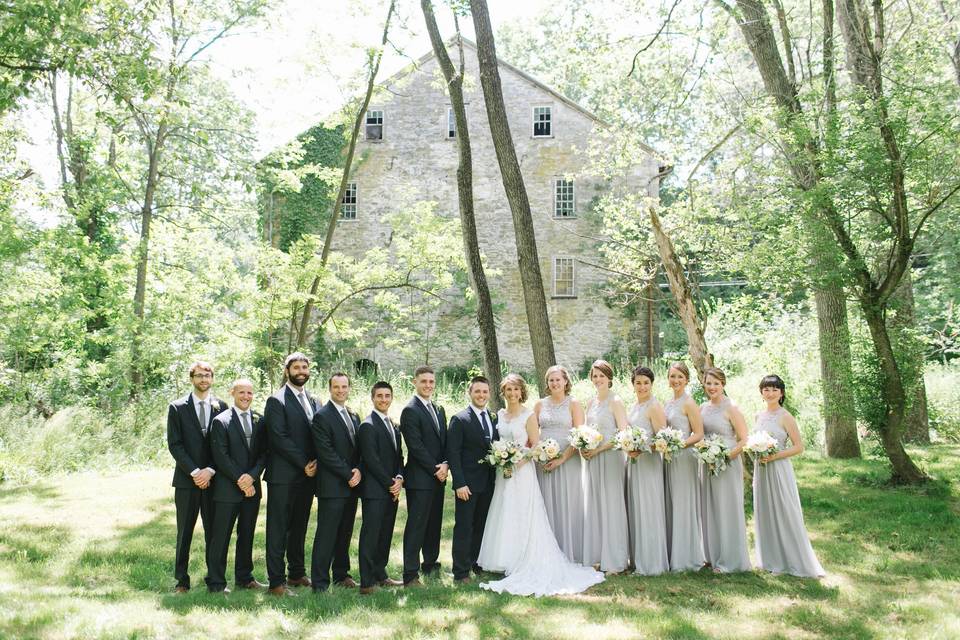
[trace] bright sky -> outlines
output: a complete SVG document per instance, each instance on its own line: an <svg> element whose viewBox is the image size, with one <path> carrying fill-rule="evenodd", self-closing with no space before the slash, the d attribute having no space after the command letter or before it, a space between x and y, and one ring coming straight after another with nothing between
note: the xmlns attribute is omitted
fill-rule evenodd
<svg viewBox="0 0 960 640"><path fill-rule="evenodd" d="M388 4L385 0L360 2L341 0L285 0L269 19L269 27L240 33L211 48L211 59L218 72L229 81L235 92L257 115L259 153L263 153L288 140L315 123L362 90L364 47L379 45ZM383 79L431 50L418 0L398 0L399 12L391 26L391 40L396 49L388 48L378 78ZM489 8L495 31L500 25L531 19L551 6L549 0L488 0ZM442 35L447 38L454 33L452 15L442 0L434 0ZM475 40L470 20L461 20L461 29L466 37Z"/></svg>

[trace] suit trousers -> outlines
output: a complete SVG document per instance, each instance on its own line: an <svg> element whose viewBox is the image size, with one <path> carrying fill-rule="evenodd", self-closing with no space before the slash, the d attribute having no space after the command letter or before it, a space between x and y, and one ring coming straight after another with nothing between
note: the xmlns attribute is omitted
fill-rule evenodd
<svg viewBox="0 0 960 640"><path fill-rule="evenodd" d="M178 586L190 588L189 563L190 549L198 515L201 519L204 532L204 556L206 560L207 571L209 575L209 564L208 555L210 542L212 538L214 514L214 506L211 489L202 490L195 487L190 488L175 488L175 499L177 530L177 537L175 561L175 575Z"/></svg>
<svg viewBox="0 0 960 640"><path fill-rule="evenodd" d="M334 583L338 583L350 576L349 550L357 508L357 498L352 496L344 498L318 498L317 515L317 525L312 552L311 575L314 590L326 590L330 584L330 570L332 565Z"/></svg>
<svg viewBox="0 0 960 640"><path fill-rule="evenodd" d="M403 536L403 581L408 582L418 577L420 571L427 573L440 569L438 564L441 534L444 497L444 485L438 484L433 488L424 490L418 489L406 489L408 514ZM421 550L423 560L420 564Z"/></svg>
<svg viewBox="0 0 960 640"><path fill-rule="evenodd" d="M306 576L304 547L308 522L314 496L314 482L312 478L304 478L304 481L290 484L269 483L267 491L267 519L266 532L267 566L270 588L285 584L286 578L297 579ZM286 556L286 573L284 559Z"/></svg>
<svg viewBox="0 0 960 640"><path fill-rule="evenodd" d="M235 503L229 502L216 502L212 539L209 554L209 577L207 583L209 591L222 591L226 586L226 569L230 540L236 525L237 539L235 552L234 577L236 585L243 585L253 581L253 539L259 512L260 498L254 498Z"/></svg>
<svg viewBox="0 0 960 640"><path fill-rule="evenodd" d="M469 577L471 569L476 565L480 550L486 520L492 498L492 489L484 492L472 494L467 501L456 499L454 528L452 544L453 574L455 579Z"/></svg>
<svg viewBox="0 0 960 640"><path fill-rule="evenodd" d="M362 498L362 522L359 540L359 559L361 587L370 587L388 578L386 571L393 535L398 503L389 498Z"/></svg>

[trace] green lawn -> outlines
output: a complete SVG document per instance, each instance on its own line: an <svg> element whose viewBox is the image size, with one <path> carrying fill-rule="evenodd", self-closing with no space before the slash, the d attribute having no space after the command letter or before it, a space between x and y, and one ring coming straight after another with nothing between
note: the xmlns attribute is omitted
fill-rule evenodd
<svg viewBox="0 0 960 640"><path fill-rule="evenodd" d="M252 592L215 596L197 588L183 596L172 595L175 527L169 469L132 471L112 475L74 474L13 488L0 486L0 638L325 638L472 637L615 638L960 638L960 502L955 495L960 476L957 460L960 447L938 446L911 452L938 481L921 490L884 487L885 467L877 460L846 462L809 457L796 463L807 522L817 554L829 575L821 582L755 573L722 577L707 573L653 577L617 576L577 597L535 599L485 593L476 586L454 587L449 574L415 592L388 590L367 598L338 588L320 597L303 590L298 598L278 599ZM255 559L257 577L265 581L262 510ZM453 509L448 505L442 561L448 571ZM392 576L400 577L400 515L390 569ZM196 540L191 574L198 585L203 574L200 548Z"/></svg>

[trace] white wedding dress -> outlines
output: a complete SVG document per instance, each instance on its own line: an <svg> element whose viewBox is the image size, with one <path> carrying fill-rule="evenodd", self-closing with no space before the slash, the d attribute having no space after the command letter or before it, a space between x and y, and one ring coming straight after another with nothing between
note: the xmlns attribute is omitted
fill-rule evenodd
<svg viewBox="0 0 960 640"><path fill-rule="evenodd" d="M495 489L485 527L478 563L485 571L504 572L507 576L500 580L480 584L481 588L501 593L538 596L579 593L604 580L602 573L569 561L560 549L549 523L533 461L528 461L515 469L511 478L503 478L501 471L497 472ZM500 409L497 426L501 440L511 439L525 446L527 439L525 424L531 412L527 409L511 421L504 410Z"/></svg>

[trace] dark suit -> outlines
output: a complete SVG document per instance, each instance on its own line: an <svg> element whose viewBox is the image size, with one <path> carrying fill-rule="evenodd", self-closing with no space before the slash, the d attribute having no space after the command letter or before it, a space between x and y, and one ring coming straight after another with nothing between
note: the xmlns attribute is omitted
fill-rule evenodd
<svg viewBox="0 0 960 640"><path fill-rule="evenodd" d="M175 562L175 574L177 586L190 588L190 578L188 570L190 549L198 514L202 521L205 543L205 558L209 550L213 527L213 504L211 491L198 489L191 474L195 470L214 466L210 453L209 438L209 426L214 416L227 409L227 405L209 394L210 412L207 416L208 424L201 427L194 402L194 397L192 393L169 404L167 421L167 438L168 448L176 462L172 485L175 489L175 498L177 529L177 542Z"/></svg>
<svg viewBox="0 0 960 640"><path fill-rule="evenodd" d="M453 490L468 487L471 493L469 500L456 500L454 529L452 545L454 579L467 578L478 559L486 519L495 485L495 468L481 461L488 452L491 442L500 439L496 427L496 416L486 412L490 422L490 441L474 409L469 407L451 418L447 438L447 457L453 477Z"/></svg>
<svg viewBox="0 0 960 640"><path fill-rule="evenodd" d="M215 418L210 435L212 456L218 471L213 483L213 499L216 504L212 540L210 545L209 560L210 566L208 588L212 591L219 591L226 587L225 573L229 546L234 527L237 526L234 575L236 584L244 585L254 580L252 555L254 534L262 496L260 480L266 461L266 436L260 416L254 413L251 420L252 436L249 447L236 409L231 409L220 414ZM237 485L237 480L244 474L250 475L254 482L255 496L246 497Z"/></svg>
<svg viewBox="0 0 960 640"><path fill-rule="evenodd" d="M399 430L386 424L377 413L373 413L360 425L358 439L363 468L363 479L360 486L362 506L362 523L359 542L359 556L361 587L369 587L388 579L386 571L394 528L398 502L394 501L389 489L402 471L402 444Z"/></svg>
<svg viewBox="0 0 960 640"><path fill-rule="evenodd" d="M273 588L286 583L286 578L299 579L305 576L304 545L309 516L315 492L315 480L305 475L304 468L316 455L309 421L296 395L287 384L266 400L264 419L268 436L268 448L267 467L264 479L268 483L266 539L269 586ZM307 393L308 401L314 414L319 410L316 401ZM284 556L286 556L286 576Z"/></svg>
<svg viewBox="0 0 960 640"><path fill-rule="evenodd" d="M435 404L439 427L434 422L429 411L416 395L402 411L400 428L407 448L407 457L404 473L408 512L403 541L404 572L403 579L405 583L417 578L421 569L425 574L439 569L438 563L443 511L443 483L435 479L436 465L446 461L446 417L443 408ZM424 561L420 565L421 550Z"/></svg>
<svg viewBox="0 0 960 640"><path fill-rule="evenodd" d="M312 555L311 578L314 590L322 591L329 587L331 563L333 570L333 582L340 582L349 577L349 549L356 514L358 492L356 488L350 488L348 482L353 474L352 470L360 467L360 452L356 440L360 420L356 414L349 412L354 434L352 438L345 421L332 402L327 402L313 418L312 431L318 459L317 484L317 524Z"/></svg>

